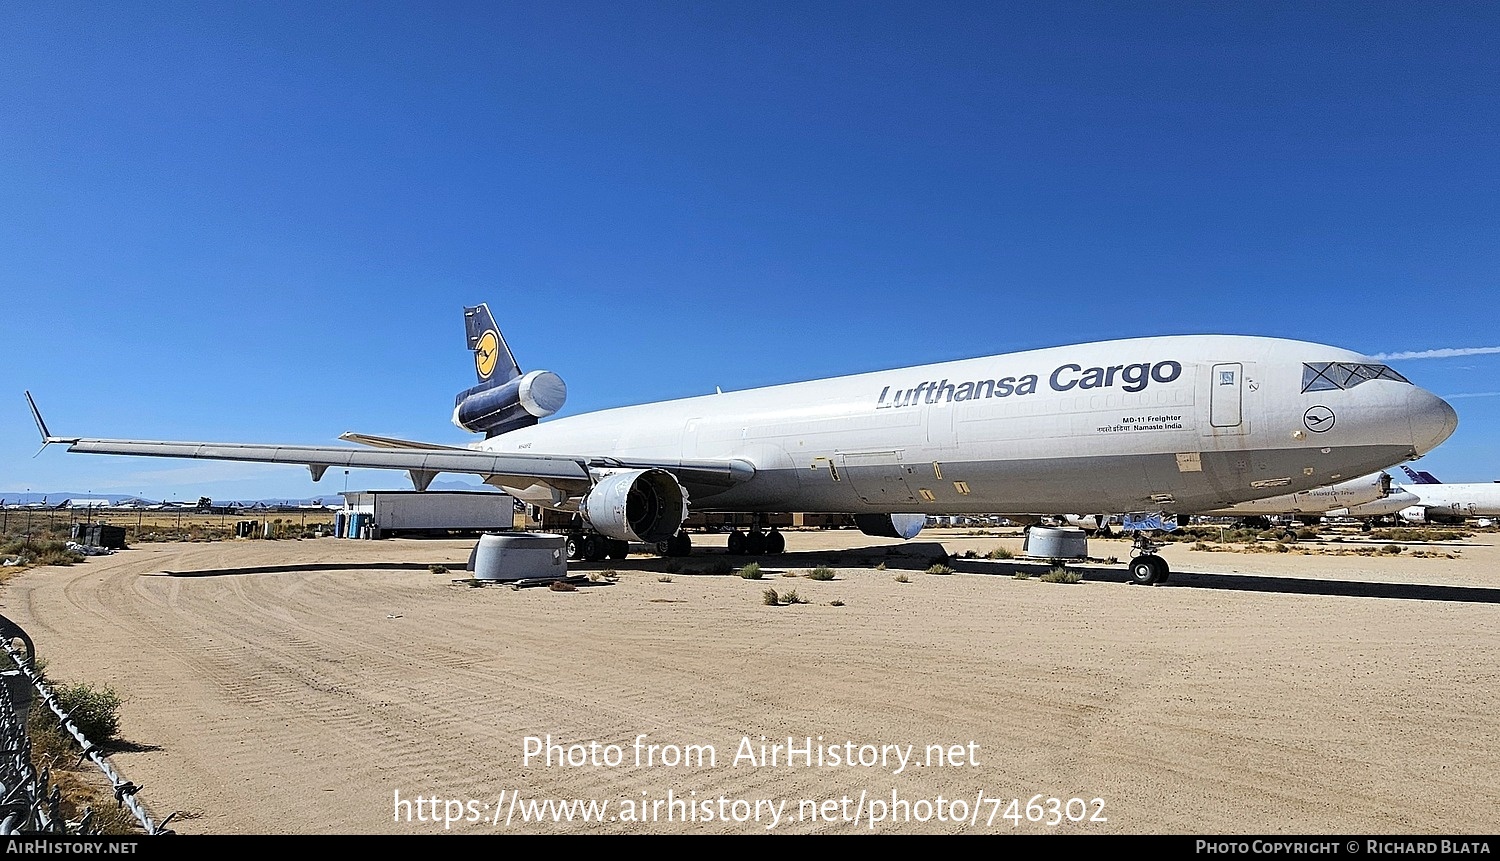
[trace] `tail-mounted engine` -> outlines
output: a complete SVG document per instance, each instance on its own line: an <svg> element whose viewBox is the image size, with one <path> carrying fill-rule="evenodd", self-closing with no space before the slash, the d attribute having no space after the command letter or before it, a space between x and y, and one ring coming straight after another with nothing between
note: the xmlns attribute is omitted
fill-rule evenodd
<svg viewBox="0 0 1500 861"><path fill-rule="evenodd" d="M595 472L596 483L579 505L579 511L587 525L595 531L616 539L652 544L670 539L678 532L687 515L687 494L673 475L666 470L653 468Z"/></svg>
<svg viewBox="0 0 1500 861"><path fill-rule="evenodd" d="M566 385L558 375L550 371L536 370L492 387L476 386L457 395L453 423L463 429L492 436L535 424L540 419L556 413L564 404L566 397Z"/></svg>

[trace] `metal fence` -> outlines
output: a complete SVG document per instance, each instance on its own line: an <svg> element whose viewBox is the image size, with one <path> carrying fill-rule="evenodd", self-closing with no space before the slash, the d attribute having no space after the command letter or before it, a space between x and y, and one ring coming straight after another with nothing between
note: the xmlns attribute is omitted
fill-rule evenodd
<svg viewBox="0 0 1500 861"><path fill-rule="evenodd" d="M0 615L0 643L14 663L14 667L0 672L0 746L0 835L48 834L95 835L102 831L92 808L75 822L63 818L61 791L51 780L50 769L45 767L39 772L34 768L28 726L30 711L37 697L57 716L60 726L81 745L80 763L85 757L100 768L112 786L117 803L130 811L148 835L174 833L164 827L172 816L156 824L136 797L139 787L123 779L109 762L103 750L85 736L35 668L33 643L26 632L6 617Z"/></svg>

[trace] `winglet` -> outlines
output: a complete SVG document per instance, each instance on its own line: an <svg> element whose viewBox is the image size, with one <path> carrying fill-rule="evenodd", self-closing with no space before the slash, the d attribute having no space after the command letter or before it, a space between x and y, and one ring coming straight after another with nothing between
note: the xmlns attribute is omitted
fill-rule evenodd
<svg viewBox="0 0 1500 861"><path fill-rule="evenodd" d="M38 450L37 455L50 444L57 443L77 443L80 438L69 438L55 437L51 435L30 392L26 390L25 395L42 439L42 446Z"/></svg>

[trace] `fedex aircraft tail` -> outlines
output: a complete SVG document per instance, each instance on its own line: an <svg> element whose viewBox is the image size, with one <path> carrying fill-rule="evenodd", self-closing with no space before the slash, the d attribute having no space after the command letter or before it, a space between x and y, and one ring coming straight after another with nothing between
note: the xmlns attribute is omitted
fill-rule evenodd
<svg viewBox="0 0 1500 861"><path fill-rule="evenodd" d="M473 352L478 384L456 395L453 421L458 427L491 437L522 427L530 426L561 409L566 397L566 386L560 377L553 372L541 370L523 374L486 304L464 308L467 346Z"/></svg>
<svg viewBox="0 0 1500 861"><path fill-rule="evenodd" d="M1429 472L1423 471L1415 471L1405 465L1401 465L1401 469L1408 475L1415 484L1442 484L1439 480Z"/></svg>

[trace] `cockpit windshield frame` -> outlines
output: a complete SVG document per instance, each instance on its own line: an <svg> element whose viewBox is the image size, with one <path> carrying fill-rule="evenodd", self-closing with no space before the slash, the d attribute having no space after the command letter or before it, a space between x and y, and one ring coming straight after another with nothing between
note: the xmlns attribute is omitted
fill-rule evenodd
<svg viewBox="0 0 1500 861"><path fill-rule="evenodd" d="M1386 365L1371 363L1339 362L1304 363L1302 393L1332 390L1346 390L1371 380L1389 380L1411 385L1410 381Z"/></svg>

